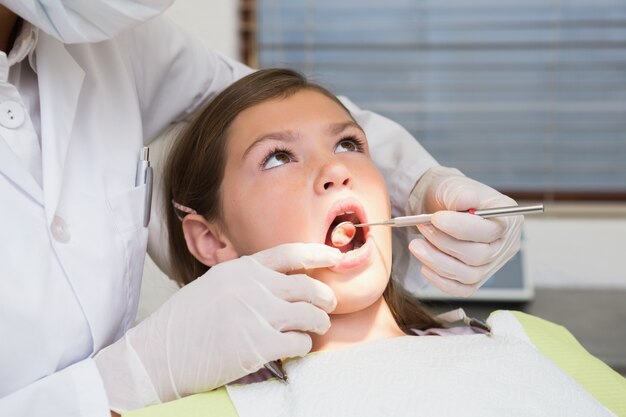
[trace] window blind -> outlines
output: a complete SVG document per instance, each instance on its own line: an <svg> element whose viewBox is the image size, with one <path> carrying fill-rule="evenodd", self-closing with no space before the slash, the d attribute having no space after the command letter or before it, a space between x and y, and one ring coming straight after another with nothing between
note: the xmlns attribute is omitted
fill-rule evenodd
<svg viewBox="0 0 626 417"><path fill-rule="evenodd" d="M457 167L469 176L512 194L539 193L544 196L575 195L583 198L593 193L626 199L626 2L614 0L355 0L256 0L256 44L259 67L286 66L300 71L337 94L346 95L361 107L380 113L400 123L443 165Z"/></svg>

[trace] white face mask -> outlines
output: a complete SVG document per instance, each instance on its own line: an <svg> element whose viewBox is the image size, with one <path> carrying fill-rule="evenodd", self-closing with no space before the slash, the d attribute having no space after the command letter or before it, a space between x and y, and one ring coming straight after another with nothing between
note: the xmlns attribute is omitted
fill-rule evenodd
<svg viewBox="0 0 626 417"><path fill-rule="evenodd" d="M0 0L1 3L35 26L65 43L87 43L100 41L108 39L161 13L172 4L174 0Z"/></svg>

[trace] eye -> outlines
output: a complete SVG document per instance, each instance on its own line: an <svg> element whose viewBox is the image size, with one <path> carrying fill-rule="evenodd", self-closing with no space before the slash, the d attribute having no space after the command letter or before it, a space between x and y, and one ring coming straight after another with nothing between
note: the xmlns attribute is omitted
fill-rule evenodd
<svg viewBox="0 0 626 417"><path fill-rule="evenodd" d="M293 155L290 150L284 149L275 149L268 154L264 159L261 165L261 169L265 170L277 167L288 163L294 161Z"/></svg>
<svg viewBox="0 0 626 417"><path fill-rule="evenodd" d="M348 152L363 152L363 144L361 140L356 137L352 136L350 137L346 137L341 139L337 144L335 148L335 153Z"/></svg>

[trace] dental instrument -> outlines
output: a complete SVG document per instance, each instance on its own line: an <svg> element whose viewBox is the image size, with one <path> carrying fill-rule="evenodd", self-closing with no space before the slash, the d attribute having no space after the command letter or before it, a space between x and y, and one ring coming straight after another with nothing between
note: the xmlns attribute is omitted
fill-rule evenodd
<svg viewBox="0 0 626 417"><path fill-rule="evenodd" d="M272 361L270 362L269 362L264 365L267 370L274 376L281 381L285 383L289 381L287 375L283 369L280 361Z"/></svg>
<svg viewBox="0 0 626 417"><path fill-rule="evenodd" d="M433 214L419 214L421 215L402 216L393 218L380 222L376 222L355 224L349 221L342 222L336 225L331 234L331 242L337 247L342 247L350 243L356 234L356 227L372 226L376 226L380 225L394 227L404 227L430 223ZM486 218L498 217L543 212L544 208L543 204L534 204L530 205L526 205L481 209L471 209L465 212Z"/></svg>

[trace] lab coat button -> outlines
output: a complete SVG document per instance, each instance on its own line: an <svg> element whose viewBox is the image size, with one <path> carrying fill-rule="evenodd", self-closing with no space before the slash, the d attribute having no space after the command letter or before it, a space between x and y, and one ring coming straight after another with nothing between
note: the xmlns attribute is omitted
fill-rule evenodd
<svg viewBox="0 0 626 417"><path fill-rule="evenodd" d="M69 228L66 222L62 218L58 216L54 216L53 220L50 227L51 233L55 240L61 243L65 243L69 242L70 238L70 233Z"/></svg>
<svg viewBox="0 0 626 417"><path fill-rule="evenodd" d="M23 107L18 103L14 101L5 101L0 104L0 124L7 128L14 129L20 127L24 123L25 117L25 111Z"/></svg>

